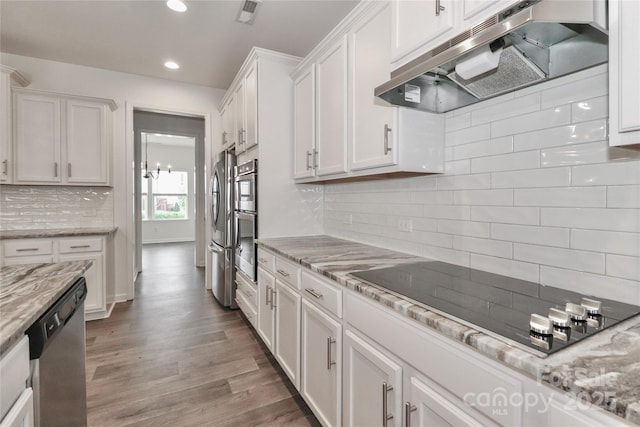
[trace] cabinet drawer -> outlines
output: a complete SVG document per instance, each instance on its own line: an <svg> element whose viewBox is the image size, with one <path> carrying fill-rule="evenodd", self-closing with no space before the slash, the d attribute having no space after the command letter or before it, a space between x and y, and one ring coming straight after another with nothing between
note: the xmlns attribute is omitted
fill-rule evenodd
<svg viewBox="0 0 640 427"><path fill-rule="evenodd" d="M301 288L305 297L312 301L316 304L326 309L333 314L342 319L342 291L324 279L303 271L301 277Z"/></svg>
<svg viewBox="0 0 640 427"><path fill-rule="evenodd" d="M29 376L29 339L25 336L0 359L0 377L2 380L0 383L0 420L4 417L25 389L27 380Z"/></svg>
<svg viewBox="0 0 640 427"><path fill-rule="evenodd" d="M102 238L86 238L84 239L64 239L59 241L59 249L60 253L68 253L87 252L91 252L102 251Z"/></svg>
<svg viewBox="0 0 640 427"><path fill-rule="evenodd" d="M21 257L35 255L49 255L53 253L53 244L52 240L46 239L25 239L21 240L12 240L4 242L4 257Z"/></svg>
<svg viewBox="0 0 640 427"><path fill-rule="evenodd" d="M244 298L254 309L256 307L257 299L257 286L246 279L246 278L239 274L237 274L236 277L237 290L237 294L241 293Z"/></svg>
<svg viewBox="0 0 640 427"><path fill-rule="evenodd" d="M258 265L270 272L275 272L275 255L261 248L258 248Z"/></svg>
<svg viewBox="0 0 640 427"><path fill-rule="evenodd" d="M301 268L300 266L284 260L278 257L275 260L275 276L282 281L296 289L299 289L300 283L300 276Z"/></svg>

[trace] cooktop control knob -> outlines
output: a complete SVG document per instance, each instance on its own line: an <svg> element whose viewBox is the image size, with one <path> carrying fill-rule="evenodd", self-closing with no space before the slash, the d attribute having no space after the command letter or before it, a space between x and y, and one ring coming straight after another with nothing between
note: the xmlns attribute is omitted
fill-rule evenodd
<svg viewBox="0 0 640 427"><path fill-rule="evenodd" d="M550 308L548 314L549 319L553 322L554 327L561 328L570 327L570 317L568 313L564 311L554 308Z"/></svg>
<svg viewBox="0 0 640 427"><path fill-rule="evenodd" d="M580 305L572 303L566 303L566 306L565 310L573 321L581 322L585 322L587 319L587 312L586 308Z"/></svg>
<svg viewBox="0 0 640 427"><path fill-rule="evenodd" d="M585 308L588 314L592 315L601 314L601 302L599 301L587 298L582 298L581 303L580 305Z"/></svg>
<svg viewBox="0 0 640 427"><path fill-rule="evenodd" d="M552 335L553 331L553 325L552 320L548 318L537 314L531 314L530 321L530 330L535 333L542 335Z"/></svg>

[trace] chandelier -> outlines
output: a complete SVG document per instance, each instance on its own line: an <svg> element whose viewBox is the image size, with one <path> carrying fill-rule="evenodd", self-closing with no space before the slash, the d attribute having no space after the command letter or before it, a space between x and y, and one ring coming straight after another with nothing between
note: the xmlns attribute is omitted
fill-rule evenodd
<svg viewBox="0 0 640 427"><path fill-rule="evenodd" d="M144 169L145 173L142 178L149 179L149 178L156 179L158 178L161 170L160 167L160 162L156 163L156 170L149 170L148 163L148 134L145 133L145 154ZM168 173L171 173L171 165L167 165Z"/></svg>

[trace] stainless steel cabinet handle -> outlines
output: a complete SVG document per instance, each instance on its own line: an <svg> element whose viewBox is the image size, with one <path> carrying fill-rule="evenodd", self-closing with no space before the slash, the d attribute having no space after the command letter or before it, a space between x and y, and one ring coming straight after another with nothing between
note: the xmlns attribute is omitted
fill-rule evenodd
<svg viewBox="0 0 640 427"><path fill-rule="evenodd" d="M241 129L237 131L238 145L242 145L242 131Z"/></svg>
<svg viewBox="0 0 640 427"><path fill-rule="evenodd" d="M246 133L247 133L245 129L241 129L241 139L243 144L246 144Z"/></svg>
<svg viewBox="0 0 640 427"><path fill-rule="evenodd" d="M315 290L316 289L310 288L305 288L305 292L309 293L310 294L316 298L320 300L323 296L324 295L320 293Z"/></svg>
<svg viewBox="0 0 640 427"><path fill-rule="evenodd" d="M58 177L58 164L56 161L54 164L54 177Z"/></svg>
<svg viewBox="0 0 640 427"><path fill-rule="evenodd" d="M68 177L72 177L72 164L70 163L68 163Z"/></svg>
<svg viewBox="0 0 640 427"><path fill-rule="evenodd" d="M389 151L393 150L390 148L389 141L389 134L392 130L387 123L384 126L384 154L387 155Z"/></svg>
<svg viewBox="0 0 640 427"><path fill-rule="evenodd" d="M333 338L329 336L328 338L327 336L327 370L331 370L331 366L336 364L336 362L332 360L331 354L331 350L332 344L336 342L337 341Z"/></svg>
<svg viewBox="0 0 640 427"><path fill-rule="evenodd" d="M277 291L276 291L272 289L271 292L272 293L271 298L271 310L272 310L278 306L274 303L274 295L277 296Z"/></svg>
<svg viewBox="0 0 640 427"><path fill-rule="evenodd" d="M392 419L394 415L388 413L388 392L393 390L393 386L388 386L387 382L383 382L382 387L382 426L387 427L388 420Z"/></svg>
<svg viewBox="0 0 640 427"><path fill-rule="evenodd" d="M39 249L37 248L20 248L15 250L18 252L28 252L39 251Z"/></svg>
<svg viewBox="0 0 640 427"><path fill-rule="evenodd" d="M222 140L223 144L226 144L227 142L227 136L228 134L225 130L222 134Z"/></svg>
<svg viewBox="0 0 640 427"><path fill-rule="evenodd" d="M411 427L411 413L415 411L416 411L417 408L409 402L407 401L405 404L405 427Z"/></svg>
<svg viewBox="0 0 640 427"><path fill-rule="evenodd" d="M312 155L311 151L307 151L306 164L306 169L308 170L312 169L311 163L311 159Z"/></svg>
<svg viewBox="0 0 640 427"><path fill-rule="evenodd" d="M275 270L281 275L285 277L289 277L290 275L290 274L283 270L279 269Z"/></svg>
<svg viewBox="0 0 640 427"><path fill-rule="evenodd" d="M73 245L69 247L72 249L89 248L90 248L90 245L86 244L88 245Z"/></svg>
<svg viewBox="0 0 640 427"><path fill-rule="evenodd" d="M260 258L258 259L260 263L267 263L267 259L263 258Z"/></svg>
<svg viewBox="0 0 640 427"><path fill-rule="evenodd" d="M269 297L270 293L270 287L268 286L266 286L265 301L265 306L266 306L270 305L270 301Z"/></svg>
<svg viewBox="0 0 640 427"><path fill-rule="evenodd" d="M2 161L3 167L3 172L1 172L5 175L8 175L8 159L7 161L6 159Z"/></svg>
<svg viewBox="0 0 640 427"><path fill-rule="evenodd" d="M314 150L314 159L313 164L314 169L317 169L318 167L318 154L319 154L317 150Z"/></svg>
<svg viewBox="0 0 640 427"><path fill-rule="evenodd" d="M441 11L444 11L445 9L445 7L441 5L440 0L436 0L435 5L435 12L436 16L439 16Z"/></svg>

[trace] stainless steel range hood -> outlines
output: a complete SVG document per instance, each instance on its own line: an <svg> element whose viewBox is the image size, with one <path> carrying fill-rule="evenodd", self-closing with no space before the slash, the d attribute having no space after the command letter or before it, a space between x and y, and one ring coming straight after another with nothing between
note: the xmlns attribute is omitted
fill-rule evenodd
<svg viewBox="0 0 640 427"><path fill-rule="evenodd" d="M531 0L522 2L493 16L475 27L457 36L392 72L391 80L375 89L375 95L395 105L410 107L432 112L443 113L528 86L607 62L608 54L608 37L606 33L606 4L604 0Z"/></svg>

